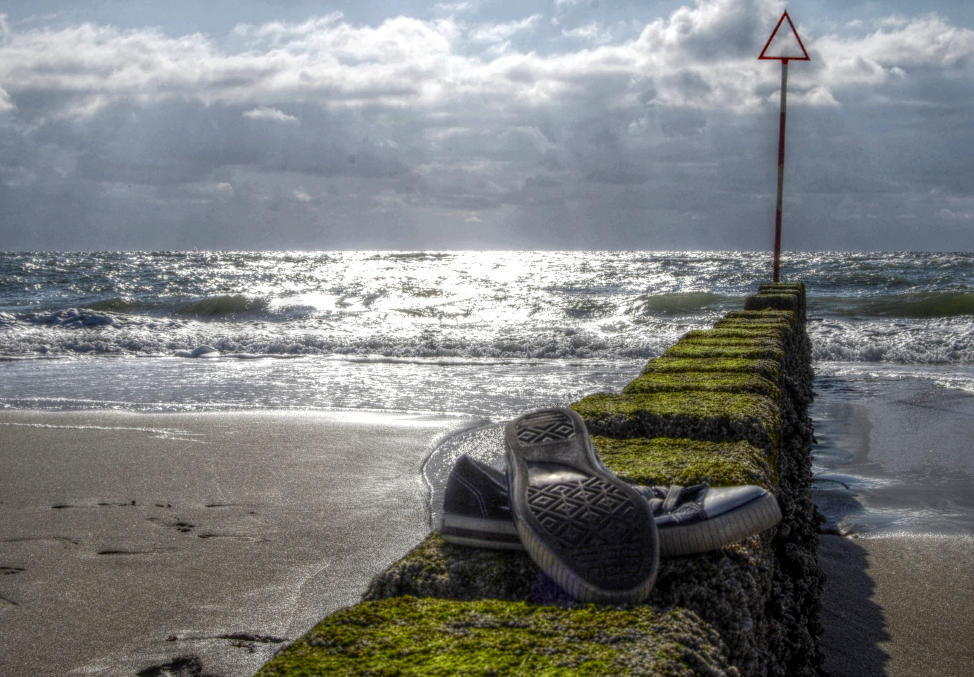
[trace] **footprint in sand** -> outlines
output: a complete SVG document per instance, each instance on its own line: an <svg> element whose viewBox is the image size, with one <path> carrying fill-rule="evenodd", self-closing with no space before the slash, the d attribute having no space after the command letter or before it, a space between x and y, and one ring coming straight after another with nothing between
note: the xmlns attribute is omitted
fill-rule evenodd
<svg viewBox="0 0 974 677"><path fill-rule="evenodd" d="M10 566L0 566L0 576L10 575L14 575L25 572L25 568ZM0 594L0 608L12 606L19 606L19 603Z"/></svg>
<svg viewBox="0 0 974 677"><path fill-rule="evenodd" d="M196 528L195 524L183 520L171 521L165 521L157 517L147 517L147 521L177 530L182 533L191 533Z"/></svg>
<svg viewBox="0 0 974 677"><path fill-rule="evenodd" d="M138 505L134 499L129 501L101 501L95 504L96 507L130 507ZM91 507L90 505L80 505L65 503L57 504L51 506L52 509L58 510Z"/></svg>
<svg viewBox="0 0 974 677"><path fill-rule="evenodd" d="M165 527L173 529L181 533L192 534L201 539L230 539L243 540L251 542L259 542L265 540L256 536L249 534L230 533L221 531L204 530L198 525L182 519L169 521L154 516L145 518L150 522ZM224 503L209 503L204 506L211 509L230 508L242 507L244 504ZM159 507L172 508L171 504L155 504ZM247 515L256 515L256 511L248 511Z"/></svg>
<svg viewBox="0 0 974 677"><path fill-rule="evenodd" d="M171 552L176 548L164 547L159 548L153 548L142 550L114 549L106 549L98 551L96 554L106 556L146 555L154 555L162 553Z"/></svg>
<svg viewBox="0 0 974 677"><path fill-rule="evenodd" d="M51 541L64 543L68 543L72 545L80 545L80 541L72 538L60 536L29 536L25 537L19 537L0 539L0 543L15 543L37 541Z"/></svg>

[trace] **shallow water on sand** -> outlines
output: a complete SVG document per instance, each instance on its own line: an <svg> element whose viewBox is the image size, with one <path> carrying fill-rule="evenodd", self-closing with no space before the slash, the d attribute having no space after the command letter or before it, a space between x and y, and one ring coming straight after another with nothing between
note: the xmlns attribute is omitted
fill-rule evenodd
<svg viewBox="0 0 974 677"><path fill-rule="evenodd" d="M919 372L914 365L909 373L845 364L820 365L815 385L816 400L811 410L817 442L813 451L815 501L828 521L827 528L838 533L867 536L939 534L954 535L974 533L974 394L946 386L945 368L931 367Z"/></svg>

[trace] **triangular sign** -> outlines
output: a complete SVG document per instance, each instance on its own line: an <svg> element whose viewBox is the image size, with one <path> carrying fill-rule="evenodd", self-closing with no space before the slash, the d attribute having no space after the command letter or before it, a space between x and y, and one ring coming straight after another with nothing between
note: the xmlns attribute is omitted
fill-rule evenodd
<svg viewBox="0 0 974 677"><path fill-rule="evenodd" d="M787 61L790 60L811 60L807 52L786 10L779 20L758 59ZM787 30L779 31L787 20Z"/></svg>

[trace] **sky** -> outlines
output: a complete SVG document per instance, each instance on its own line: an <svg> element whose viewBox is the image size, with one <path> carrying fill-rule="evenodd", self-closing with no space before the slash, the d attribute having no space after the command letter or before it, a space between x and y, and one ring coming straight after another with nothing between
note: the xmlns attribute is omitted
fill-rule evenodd
<svg viewBox="0 0 974 677"><path fill-rule="evenodd" d="M788 65L788 105L782 248L789 250L974 250L974 4L966 0L791 0L447 0L443 2L197 0L5 0L0 3L0 250L75 249L771 249L774 223L781 65L756 58L786 8L812 60Z"/></svg>

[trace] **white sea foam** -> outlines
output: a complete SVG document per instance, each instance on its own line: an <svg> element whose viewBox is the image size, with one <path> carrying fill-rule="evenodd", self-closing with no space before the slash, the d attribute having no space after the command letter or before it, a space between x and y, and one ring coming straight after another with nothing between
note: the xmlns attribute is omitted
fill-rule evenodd
<svg viewBox="0 0 974 677"><path fill-rule="evenodd" d="M154 438L197 443L202 443L197 434L186 430L148 427L110 426L88 425L66 425L41 423L0 421L0 426L15 427L23 427L43 429L56 429L85 431L89 430L133 432L146 433Z"/></svg>

